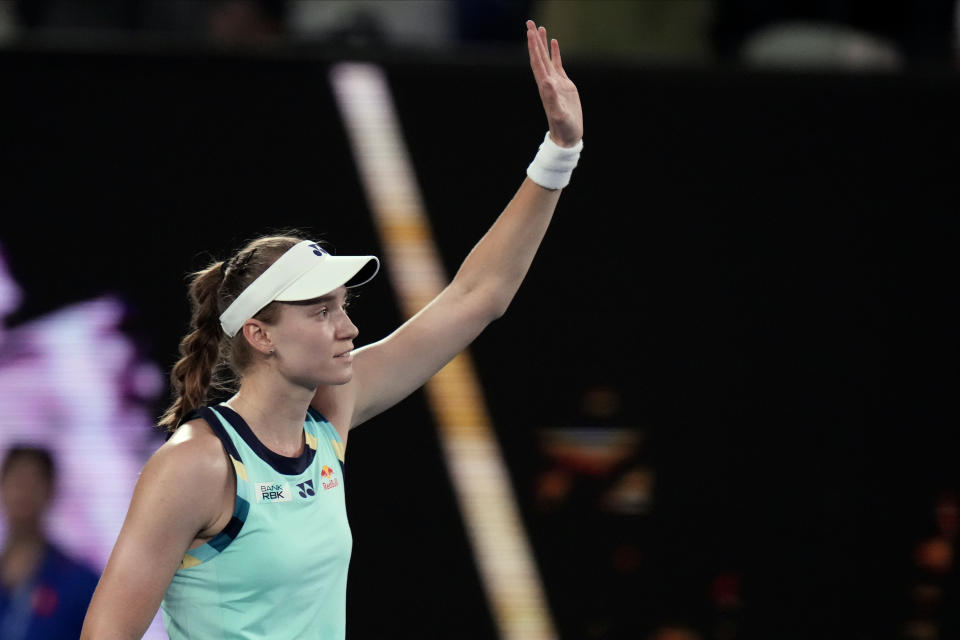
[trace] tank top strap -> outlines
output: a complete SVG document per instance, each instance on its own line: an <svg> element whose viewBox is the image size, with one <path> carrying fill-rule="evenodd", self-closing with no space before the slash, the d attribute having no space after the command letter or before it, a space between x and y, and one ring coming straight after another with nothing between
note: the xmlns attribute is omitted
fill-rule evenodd
<svg viewBox="0 0 960 640"><path fill-rule="evenodd" d="M189 551L181 562L180 569L190 568L210 559L222 551L236 538L248 516L250 507L250 491L246 469L236 444L225 426L226 422L222 416L211 407L203 407L190 412L183 420L183 423L200 418L204 420L221 442L232 464L236 477L236 488L235 507L231 519L221 532L204 544Z"/></svg>
<svg viewBox="0 0 960 640"><path fill-rule="evenodd" d="M234 442L225 429L218 413L214 411L211 407L202 407L192 411L183 419L183 423L199 418L204 420L210 427L213 432L220 440L228 454L232 459L242 463L242 458Z"/></svg>
<svg viewBox="0 0 960 640"><path fill-rule="evenodd" d="M315 450L320 443L331 448L340 464L342 473L344 469L345 459L345 449L339 434L330 422L318 411L312 407L308 408L307 419L305 423L305 428L309 434L312 432L316 439L316 443Z"/></svg>

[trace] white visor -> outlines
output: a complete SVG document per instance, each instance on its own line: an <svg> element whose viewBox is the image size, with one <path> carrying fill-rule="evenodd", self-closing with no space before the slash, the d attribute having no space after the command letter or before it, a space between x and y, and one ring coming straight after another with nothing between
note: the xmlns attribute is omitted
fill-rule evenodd
<svg viewBox="0 0 960 640"><path fill-rule="evenodd" d="M321 297L349 282L348 287L358 286L371 280L379 270L379 259L374 256L334 256L328 253L316 243L306 239L287 251L246 288L229 306L220 317L221 326L226 334L231 337L235 336L245 322L273 301L301 301ZM374 264L373 273L358 282L350 282L371 260Z"/></svg>

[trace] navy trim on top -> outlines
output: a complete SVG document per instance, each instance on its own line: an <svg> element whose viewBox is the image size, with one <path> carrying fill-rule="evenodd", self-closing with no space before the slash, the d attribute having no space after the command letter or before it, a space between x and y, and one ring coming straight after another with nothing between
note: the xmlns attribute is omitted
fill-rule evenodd
<svg viewBox="0 0 960 640"><path fill-rule="evenodd" d="M307 469L315 457L316 451L310 447L305 445L302 454L297 457L287 457L272 451L262 444L241 416L227 405L221 404L216 406L216 411L224 417L256 455L278 472L285 475L299 475Z"/></svg>
<svg viewBox="0 0 960 640"><path fill-rule="evenodd" d="M208 407L202 407L189 412L181 422L181 424L200 418L207 422L213 432L221 441L228 454L239 462L243 461L236 447L212 409Z"/></svg>
<svg viewBox="0 0 960 640"><path fill-rule="evenodd" d="M206 543L218 552L222 552L239 534L243 526L248 515L250 506L248 502L239 495L235 496L235 509L230 521L220 532Z"/></svg>
<svg viewBox="0 0 960 640"><path fill-rule="evenodd" d="M209 546L218 553L222 552L239 534L244 524L248 514L250 505L240 494L240 482L235 469L231 463L230 470L234 475L237 487L234 499L234 510L231 519L219 533L198 548L201 549L205 546ZM229 436L221 421L217 417L216 412L209 407L201 407L188 413L181 422L182 424L195 419L202 419L207 422L213 432L221 442L227 454L238 462L242 463L242 459L234 443Z"/></svg>
<svg viewBox="0 0 960 640"><path fill-rule="evenodd" d="M311 406L307 409L308 415L312 416L316 421L321 422L328 422L324 416L317 410Z"/></svg>

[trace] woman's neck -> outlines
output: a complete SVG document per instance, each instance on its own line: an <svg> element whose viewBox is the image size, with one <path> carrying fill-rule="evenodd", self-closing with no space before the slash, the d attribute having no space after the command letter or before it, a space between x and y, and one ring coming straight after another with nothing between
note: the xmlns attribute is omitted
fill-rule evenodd
<svg viewBox="0 0 960 640"><path fill-rule="evenodd" d="M252 431L265 446L276 453L290 457L297 457L302 452L304 446L303 423L314 392L308 389L291 385L274 374L269 376L245 376L237 393L226 404L243 417Z"/></svg>

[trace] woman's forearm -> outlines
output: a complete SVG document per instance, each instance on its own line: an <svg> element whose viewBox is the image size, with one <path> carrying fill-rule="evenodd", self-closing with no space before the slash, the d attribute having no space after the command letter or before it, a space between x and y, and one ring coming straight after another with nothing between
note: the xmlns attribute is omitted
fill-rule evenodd
<svg viewBox="0 0 960 640"><path fill-rule="evenodd" d="M489 309L491 317L503 315L529 268L548 227L559 199L561 188L566 185L579 157L583 132L583 118L578 91L563 69L557 40L548 41L545 29L527 20L527 38L531 66L549 125L549 135L528 170L528 176L494 224L466 258L451 285L460 293L480 302L480 308Z"/></svg>
<svg viewBox="0 0 960 640"><path fill-rule="evenodd" d="M453 284L466 295L487 297L486 304L495 318L502 315L517 291L530 266L549 225L561 193L560 189L551 190L543 188L527 178L492 226L471 251L456 274Z"/></svg>

